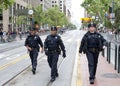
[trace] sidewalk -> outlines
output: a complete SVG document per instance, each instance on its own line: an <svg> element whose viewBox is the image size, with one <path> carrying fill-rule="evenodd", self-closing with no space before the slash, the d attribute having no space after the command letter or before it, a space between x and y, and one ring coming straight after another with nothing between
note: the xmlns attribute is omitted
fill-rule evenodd
<svg viewBox="0 0 120 86"><path fill-rule="evenodd" d="M114 68L112 64L107 64L109 63L105 60L107 59L105 58L100 55L98 65L97 73L95 83L94 85L90 85L89 82L89 76L88 69L88 65L86 57L86 55L82 55L80 58L80 64L81 68L79 69L83 72L81 72L82 78L82 86L120 86L120 74L116 73L118 72L114 70Z"/></svg>

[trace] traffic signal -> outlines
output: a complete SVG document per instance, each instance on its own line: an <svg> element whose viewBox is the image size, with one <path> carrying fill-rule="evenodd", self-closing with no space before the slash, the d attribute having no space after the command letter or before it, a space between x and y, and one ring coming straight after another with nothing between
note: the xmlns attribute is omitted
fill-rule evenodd
<svg viewBox="0 0 120 86"><path fill-rule="evenodd" d="M87 23L91 22L92 18L81 18L83 24L84 22Z"/></svg>
<svg viewBox="0 0 120 86"><path fill-rule="evenodd" d="M113 7L109 6L109 13L112 13L112 8Z"/></svg>

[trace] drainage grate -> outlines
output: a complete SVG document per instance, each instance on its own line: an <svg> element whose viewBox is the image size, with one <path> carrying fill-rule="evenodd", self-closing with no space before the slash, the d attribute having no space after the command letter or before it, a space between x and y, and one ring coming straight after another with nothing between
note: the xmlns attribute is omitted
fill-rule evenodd
<svg viewBox="0 0 120 86"><path fill-rule="evenodd" d="M108 73L101 75L106 78L120 78L120 74L117 74Z"/></svg>

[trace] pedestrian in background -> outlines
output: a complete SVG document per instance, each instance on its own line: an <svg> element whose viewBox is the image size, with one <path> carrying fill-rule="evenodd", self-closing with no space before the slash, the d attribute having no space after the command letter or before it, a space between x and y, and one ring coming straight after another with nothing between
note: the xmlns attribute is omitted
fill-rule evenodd
<svg viewBox="0 0 120 86"><path fill-rule="evenodd" d="M101 50L102 51L104 49L107 44L106 41L101 34L99 34L96 30L96 24L89 24L88 27L89 31L86 33L82 39L80 47L79 52L80 53L84 52L86 54L88 62L89 71L90 77L89 76L90 84L94 84L95 77L97 68L99 54Z"/></svg>
<svg viewBox="0 0 120 86"><path fill-rule="evenodd" d="M0 30L0 41L3 42L3 32L4 31Z"/></svg>
<svg viewBox="0 0 120 86"><path fill-rule="evenodd" d="M23 35L21 30L20 32L19 30L19 36L21 41L22 39L22 35Z"/></svg>

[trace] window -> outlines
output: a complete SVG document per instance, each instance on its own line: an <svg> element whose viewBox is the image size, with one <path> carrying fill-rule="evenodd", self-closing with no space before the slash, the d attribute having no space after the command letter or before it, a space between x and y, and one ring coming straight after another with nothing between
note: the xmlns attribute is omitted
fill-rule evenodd
<svg viewBox="0 0 120 86"><path fill-rule="evenodd" d="M62 4L59 5L62 6Z"/></svg>
<svg viewBox="0 0 120 86"><path fill-rule="evenodd" d="M56 0L55 3L57 3Z"/></svg>
<svg viewBox="0 0 120 86"><path fill-rule="evenodd" d="M54 1L51 2L54 3Z"/></svg>
<svg viewBox="0 0 120 86"><path fill-rule="evenodd" d="M19 4L17 4L17 9L19 9Z"/></svg>
<svg viewBox="0 0 120 86"><path fill-rule="evenodd" d="M54 5L51 6L54 7Z"/></svg>
<svg viewBox="0 0 120 86"><path fill-rule="evenodd" d="M2 14L0 14L0 20L3 20Z"/></svg>
<svg viewBox="0 0 120 86"><path fill-rule="evenodd" d="M62 1L59 2L62 3Z"/></svg>
<svg viewBox="0 0 120 86"><path fill-rule="evenodd" d="M41 4L41 7L43 7L43 4Z"/></svg>

